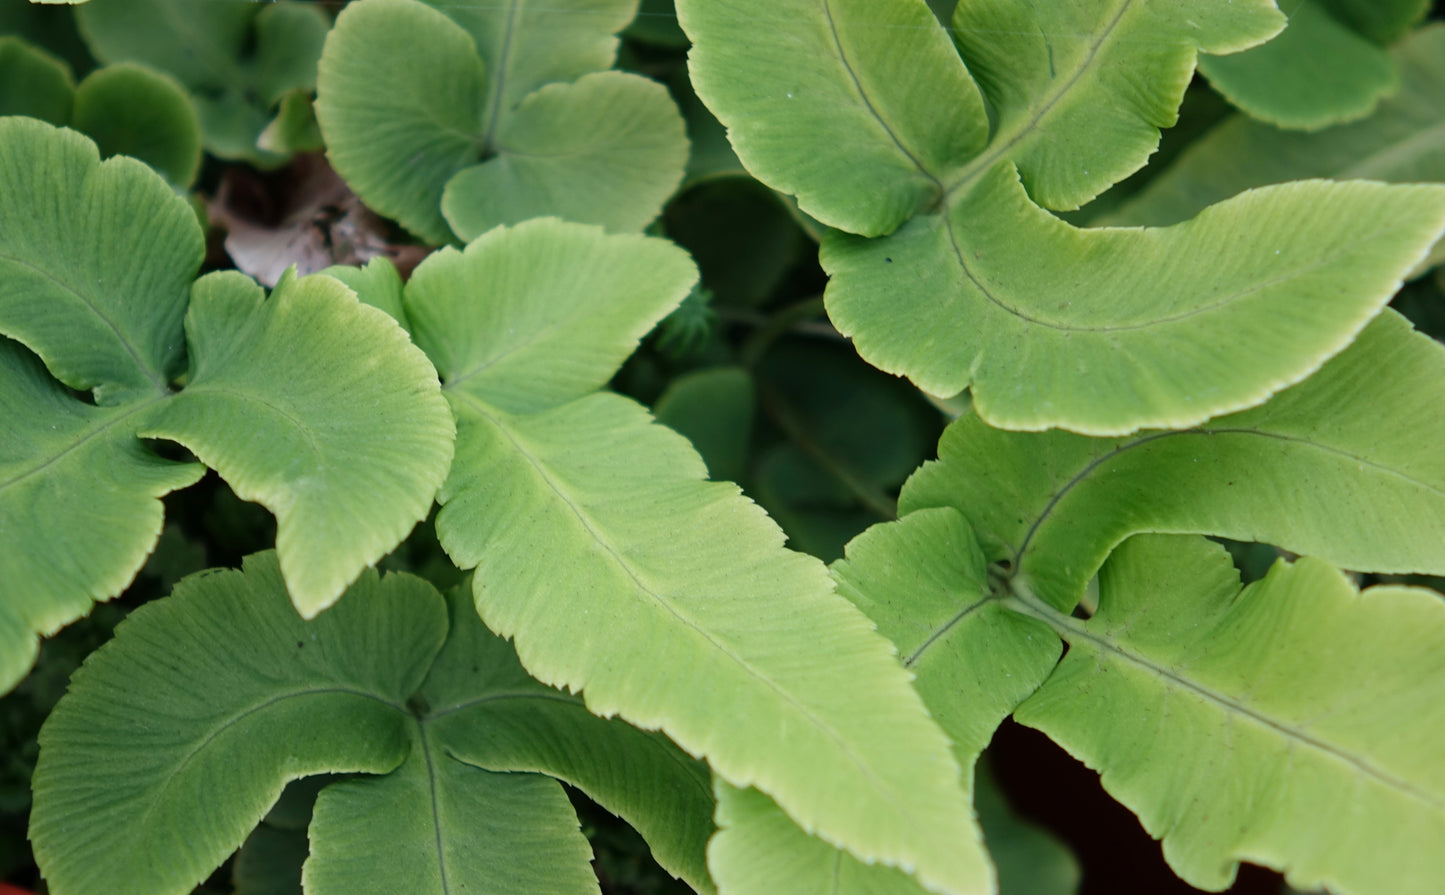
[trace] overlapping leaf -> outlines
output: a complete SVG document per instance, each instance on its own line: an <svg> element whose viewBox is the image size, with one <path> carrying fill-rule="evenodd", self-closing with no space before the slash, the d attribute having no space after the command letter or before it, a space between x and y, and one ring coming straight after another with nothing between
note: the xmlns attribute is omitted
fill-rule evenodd
<svg viewBox="0 0 1445 895"><path fill-rule="evenodd" d="M971 415L951 425L940 445L940 460L921 469L905 486L899 505L903 513L926 507L953 506L968 518L992 561L1009 561L1040 597L1060 608L1072 606L1111 549L1135 531L1205 533L1273 544L1324 558L1349 569L1445 573L1445 457L1437 448L1445 437L1445 420L1439 412L1445 378L1445 350L1388 310L1346 351L1305 382L1279 394L1263 406L1182 431L1144 433L1124 439L1093 439L1062 432L1029 435L993 430Z"/></svg>
<svg viewBox="0 0 1445 895"><path fill-rule="evenodd" d="M20 345L6 340L0 367L8 419L0 441L0 565L9 575L0 607L0 690L18 681L34 656L36 634L50 633L127 586L161 531L160 495L196 481L204 467L162 459L141 438L175 438L218 467L241 494L260 499L281 518L280 549L296 605L311 614L333 601L362 568L392 548L427 511L451 459L452 424L432 367L389 317L362 305L333 279L289 283L267 302L253 283L233 274L207 279L188 300L203 244L194 213L157 174L128 158L99 161L95 146L81 136L30 119L7 118L0 128L0 330L36 352L57 384ZM171 391L188 348L190 367L186 390ZM93 406L63 388L92 391Z"/></svg>
<svg viewBox="0 0 1445 895"><path fill-rule="evenodd" d="M1431 894L1445 874L1445 753L1437 747L1445 719L1445 604L1437 593L1401 588L1376 588L1359 594L1339 572L1314 559L1277 565L1266 578L1242 591L1226 551L1201 539L1132 538L1103 567L1099 613L1086 622L1048 611L1043 613L1071 647L1049 682L1015 713L1020 722L1038 727L1102 774L1105 788L1138 813L1146 829L1163 839L1165 856L1177 873L1196 886L1217 890L1228 885L1240 860L1282 868L1293 887L1353 893Z"/></svg>
<svg viewBox="0 0 1445 895"><path fill-rule="evenodd" d="M106 62L136 61L171 74L192 92L200 117L206 148L218 157L243 160L263 167L283 163L287 156L261 149L256 142L284 96L295 90L309 91L316 86L316 65L329 24L326 14L312 4L289 2L259 4L245 0L209 0L200 4L177 0L92 0L75 12L82 32L94 56Z"/></svg>
<svg viewBox="0 0 1445 895"><path fill-rule="evenodd" d="M956 798L957 768L888 650L863 617L834 595L820 563L783 549L781 532L731 484L706 482L703 462L680 437L654 424L644 409L621 396L596 392L650 327L687 294L697 274L681 253L664 243L545 220L492 233L461 253L446 249L418 268L404 296L417 339L436 361L459 421L458 456L440 498L437 534L456 563L473 568L477 608L492 630L515 639L522 662L541 681L582 691L591 711L664 731L732 784L764 789L803 827L863 859L913 869L935 891L981 891L989 873L966 807Z"/></svg>
<svg viewBox="0 0 1445 895"><path fill-rule="evenodd" d="M384 774L329 785L319 798L310 831L312 849L304 873L308 892L405 891L596 892L588 849L559 785L544 775L554 769L601 800L640 814L685 869L700 869L711 804L704 771L665 740L589 714L577 699L528 680L508 647L484 629L464 594L445 604L434 588L417 578L367 572L340 606L309 623L292 612L274 555L248 557L242 571L207 572L184 581L174 596L139 610L85 666L43 731L31 833L42 869L56 891L185 893L238 846L292 778L331 770ZM211 807L199 821L193 812L201 802Z"/></svg>
<svg viewBox="0 0 1445 895"><path fill-rule="evenodd" d="M189 188L200 166L200 126L193 104L184 89L170 77L145 67L129 64L112 65L92 72L76 87L68 64L14 36L0 36L0 115L21 115L80 130L98 144L102 157L123 154L145 161L179 188Z"/></svg>
<svg viewBox="0 0 1445 895"><path fill-rule="evenodd" d="M1208 77L1212 86L1253 118L1287 128L1314 130L1367 116L1381 100L1399 88L1400 82L1395 66L1382 44L1399 36L1430 9L1429 0L1395 0L1366 4L1349 0L1290 0L1281 7L1290 14L1289 24L1282 33L1264 45L1230 57L1203 56L1199 62L1200 71Z"/></svg>
<svg viewBox="0 0 1445 895"><path fill-rule="evenodd" d="M603 71L613 63L617 32L631 19L637 0L574 0L537 6L520 2L493 6L435 1L431 7L417 0L366 0L350 5L339 17L322 58L318 114L334 167L369 205L434 244L475 237L495 226L551 214L629 232L646 226L681 179L688 149L682 119L661 85L631 74Z"/></svg>
<svg viewBox="0 0 1445 895"><path fill-rule="evenodd" d="M1102 222L1112 225L1167 225L1192 217L1205 207L1251 188L1300 178L1363 179L1391 182L1445 181L1445 28L1434 24L1408 35L1390 53L1401 74L1401 90L1383 102L1368 119L1310 134L1289 132L1240 116L1225 121L1182 152L1178 159ZM1442 251L1437 245L1431 254L1437 261Z"/></svg>
<svg viewBox="0 0 1445 895"><path fill-rule="evenodd" d="M1269 37L1284 21L1271 2L1164 4L1112 0L1040 5L989 0L959 4L951 22L961 60L921 0L710 3L684 0L678 14L695 43L690 68L699 94L726 125L739 157L764 183L797 195L802 209L839 229L822 242L829 315L869 362L943 396L971 387L978 412L993 425L1031 430L1060 426L1094 434L1123 434L1143 427L1188 425L1254 404L1305 376L1348 343L1445 227L1445 191L1310 184L1244 198L1188 226L1160 233L1078 231L1039 208L1073 209L1141 166L1174 116L1198 52L1232 53ZM1200 330L1229 333L1199 351ZM1291 317L1291 340L1277 338L1280 314ZM1305 320L1290 308L1334 306ZM1391 233L1359 227L1361 217L1377 221ZM1209 268L1202 281L1190 264Z"/></svg>
<svg viewBox="0 0 1445 895"><path fill-rule="evenodd" d="M238 274L219 274L197 282L186 325L192 360L186 388L152 413L139 434L183 443L227 480L239 496L263 504L278 516L277 551L297 608L308 618L334 602L360 569L389 552L428 511L451 459L452 425L439 394L434 370L422 355L410 347L394 320L359 302L351 292L332 278L283 279L268 299L254 282ZM288 335L310 333L302 354Z"/></svg>

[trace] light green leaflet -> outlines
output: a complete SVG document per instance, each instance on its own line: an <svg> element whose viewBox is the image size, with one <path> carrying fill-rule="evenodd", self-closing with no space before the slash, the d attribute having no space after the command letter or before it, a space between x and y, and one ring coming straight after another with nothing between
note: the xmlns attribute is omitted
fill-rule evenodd
<svg viewBox="0 0 1445 895"><path fill-rule="evenodd" d="M655 424L644 408L618 395L599 391L648 330L688 295L697 273L684 254L665 242L545 219L491 232L461 252L447 248L421 264L406 287L405 304L416 338L436 364L458 419L458 455L439 499L438 538L459 567L476 569L473 584L479 614L496 633L514 639L523 665L544 682L582 692L590 710L663 731L730 783L763 789L805 828L865 860L910 868L934 891L986 891L990 873L967 807L957 797L957 766L887 647L862 616L835 595L820 562L784 549L782 533L730 483L708 482L703 462L681 437Z"/></svg>
<svg viewBox="0 0 1445 895"><path fill-rule="evenodd" d="M1277 566L1263 582L1243 591L1225 550L1200 538L1141 536L1125 542L1101 571L1100 612L1086 623L1031 596L1022 579L984 578L979 567L961 567L948 551L968 536L968 526L954 509L921 510L864 533L835 568L841 590L877 619L881 628L920 646L913 655L916 684L932 711L958 743L975 742L1013 709L1018 721L1037 726L1105 775L1105 787L1135 811L1164 845L1169 864L1192 884L1211 889L1226 887L1240 859L1285 869L1297 886L1352 893L1428 892L1445 869L1437 844L1445 831L1445 769L1437 743L1445 715L1445 603L1433 592L1383 589L1358 596L1340 573L1317 559ZM1055 669L1061 637L1070 650ZM951 590L952 610L941 614ZM976 702L976 689L993 695Z"/></svg>
<svg viewBox="0 0 1445 895"><path fill-rule="evenodd" d="M952 505L969 519L990 561L1007 561L1040 598L1063 610L1072 607L1111 549L1133 533L1148 531L1210 534L1273 544L1362 571L1445 573L1445 419L1439 411L1445 379L1445 350L1388 310L1349 348L1305 382L1283 392L1260 407L1182 431L1141 433L1124 439L1092 439L1063 432L1028 434L995 431L970 414L951 425L940 443L939 460L922 468L902 489L900 511Z"/></svg>
<svg viewBox="0 0 1445 895"><path fill-rule="evenodd" d="M659 736L591 716L577 699L528 679L506 644L485 630L464 593L446 600L420 578L366 572L339 606L309 623L292 612L274 554L248 557L242 571L210 571L185 580L170 598L140 608L84 666L42 731L30 833L38 861L55 892L188 893L240 845L292 778L331 771L380 774L329 785L316 803L304 880L310 893L405 892L596 893L587 845L555 777L568 781L647 831L659 859L705 892L709 887L702 863L711 807L706 769Z"/></svg>
<svg viewBox="0 0 1445 895"><path fill-rule="evenodd" d="M1230 884L1240 859L1283 869L1296 889L1389 895L1432 895L1445 875L1445 751L1438 748L1445 725L1445 601L1431 591L1381 587L1358 593L1341 573L1313 558L1276 566L1264 580L1242 591L1226 551L1206 541L1155 536L1127 541L1102 570L1100 611L1086 623L1048 611L1040 613L1070 644L1068 655L1042 688L1015 713L1019 722L1038 727L1102 775L1106 789L1139 814L1146 829L1163 839L1165 857L1176 872L1196 886L1217 890Z"/></svg>
<svg viewBox="0 0 1445 895"><path fill-rule="evenodd" d="M367 204L434 244L473 239L495 226L548 215L603 225L615 231L638 231L649 223L681 180L688 152L682 119L663 86L634 74L612 71L618 32L634 17L637 0L517 0L496 4L409 0L363 0L348 6L339 16L322 57L317 112L332 164Z"/></svg>
<svg viewBox="0 0 1445 895"><path fill-rule="evenodd" d="M1286 0L1280 7L1290 15L1289 24L1282 33L1264 45L1233 56L1202 56L1198 66L1216 90L1254 118L1285 128L1314 130L1367 116L1381 100L1401 86L1395 65L1381 44L1397 38L1430 10L1429 0Z"/></svg>
<svg viewBox="0 0 1445 895"><path fill-rule="evenodd" d="M727 126L738 156L764 183L797 196L803 210L837 229L822 241L829 316L869 362L944 397L970 387L977 412L992 425L1026 431L1058 427L1099 435L1187 425L1256 404L1307 375L1343 347L1380 308L1445 227L1445 190L1311 183L1240 198L1186 225L1163 231L1077 230L1044 211L1074 209L1141 166L1158 141L1158 128L1172 124L1198 50L1229 54L1271 37L1284 20L1270 2L1147 3L1131 0L1038 4L985 0L959 4L952 21L956 49L922 0L738 0L728 3L682 0L679 19L694 41L690 71L699 95Z"/></svg>
<svg viewBox="0 0 1445 895"><path fill-rule="evenodd" d="M1362 121L1309 134L1285 131L1239 116L1226 120L1185 150L1173 164L1101 222L1111 225L1167 225L1190 218L1205 207L1250 188L1301 178L1364 179L1392 182L1445 181L1445 25L1425 26L1402 40L1390 53L1401 74L1401 90L1380 104L1373 115ZM1431 259L1439 261L1443 251L1437 242Z"/></svg>
<svg viewBox="0 0 1445 895"><path fill-rule="evenodd" d="M141 438L179 441L221 474L241 496L263 502L279 519L278 549L296 607L310 616L334 601L363 568L392 549L427 511L450 463L453 426L433 368L394 322L330 278L286 279L268 299L252 281L233 273L191 282L202 256L202 237L193 211L158 175L129 158L100 162L94 143L31 119L0 118L0 334L0 398L8 425L0 430L0 572L8 583L0 600L0 691L24 675L36 652L36 635L51 633L122 590L140 568L162 529L160 497L199 478L205 467L162 459ZM94 406L64 388L93 392ZM185 389L172 389L188 359Z"/></svg>
<svg viewBox="0 0 1445 895"><path fill-rule="evenodd" d="M285 96L296 90L308 92L316 86L316 65L330 21L315 4L288 2L260 4L246 0L93 0L76 11L77 22L92 53L104 62L135 61L171 74L190 91L198 110L207 151L221 158L242 160L265 168L286 162L287 156L259 148L257 141Z"/></svg>

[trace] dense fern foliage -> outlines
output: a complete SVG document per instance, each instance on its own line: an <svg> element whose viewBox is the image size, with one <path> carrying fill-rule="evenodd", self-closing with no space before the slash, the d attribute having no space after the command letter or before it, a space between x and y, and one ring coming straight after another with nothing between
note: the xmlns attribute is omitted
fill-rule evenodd
<svg viewBox="0 0 1445 895"><path fill-rule="evenodd" d="M1445 621L1445 542L1445 278L1445 31L1424 0L958 0L510 0L506 1L0 0L0 693L0 877L56 895L693 892L733 895L1049 895L1090 890L1096 857L1013 813L986 756L1003 723L1033 728L1084 763L1155 839L1181 887L1229 889L1242 862L1273 869L1296 891L1434 895L1445 881Z"/></svg>

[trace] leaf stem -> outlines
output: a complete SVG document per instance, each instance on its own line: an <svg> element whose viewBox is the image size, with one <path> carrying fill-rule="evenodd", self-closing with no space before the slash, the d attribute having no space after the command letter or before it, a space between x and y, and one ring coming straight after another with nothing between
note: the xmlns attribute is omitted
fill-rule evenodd
<svg viewBox="0 0 1445 895"><path fill-rule="evenodd" d="M857 474L843 461L833 455L812 437L803 421L779 391L759 381L756 386L759 404L772 421L781 429L786 437L847 489L857 500L881 519L887 521L897 519L897 504L893 498Z"/></svg>

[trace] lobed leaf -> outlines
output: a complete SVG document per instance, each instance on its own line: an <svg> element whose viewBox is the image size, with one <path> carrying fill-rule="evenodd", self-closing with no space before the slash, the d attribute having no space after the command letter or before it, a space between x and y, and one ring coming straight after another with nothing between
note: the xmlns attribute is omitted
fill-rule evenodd
<svg viewBox="0 0 1445 895"><path fill-rule="evenodd" d="M475 394L508 412L531 412L552 408L592 392L604 385L635 349L640 338L685 297L698 277L685 253L662 240L629 235L606 235L598 228L549 219L495 229L460 251L449 247L432 254L416 270L406 287L405 304L418 343L435 365L450 394Z"/></svg>
<svg viewBox="0 0 1445 895"><path fill-rule="evenodd" d="M867 859L917 870L932 889L970 892L986 884L988 871L965 811L949 798L957 769L893 660L862 619L834 599L817 563L781 550L782 534L730 484L705 482L702 462L680 437L652 425L645 411L617 395L596 395L525 417L507 414L470 395L453 395L459 416L458 458L442 496L437 532L458 565L474 566L477 607L491 628L516 639L524 665L546 683L583 690L589 709L603 716L618 714L645 728L659 727L737 786L756 785L772 794L804 828ZM667 673L640 679L632 670L641 662ZM747 732L728 721L738 716L752 719ZM759 740L757 729L778 731L777 736Z"/></svg>
<svg viewBox="0 0 1445 895"><path fill-rule="evenodd" d="M873 526L848 544L846 557L831 566L840 593L859 607L897 647L906 667L915 674L914 685L931 714L949 736L966 779L1000 723L1042 683L1057 662L1062 648L1058 639L1044 624L1005 609L992 594L983 552L963 515L950 507L912 511L895 522Z"/></svg>
<svg viewBox="0 0 1445 895"><path fill-rule="evenodd" d="M1142 433L1123 439L1092 439L1061 432L1028 435L993 430L972 414L951 425L940 442L939 461L925 466L904 486L899 509L906 514L925 507L954 506L968 518L991 561L1008 561L1038 596L1059 609L1071 607L1111 549L1135 532L1201 533L1273 544L1350 568L1386 572L1445 573L1445 466L1437 446L1445 437L1439 406L1445 374L1445 350L1388 311L1363 331L1357 342L1309 379L1256 408L1183 431Z"/></svg>
<svg viewBox="0 0 1445 895"><path fill-rule="evenodd" d="M22 342L42 358L52 374L74 390L95 390L96 403L108 406L165 394L185 355L182 324L190 284L204 255L203 239L191 207L143 165L132 159L116 158L100 162L95 144L78 134L23 117L0 119L0 333Z"/></svg>
<svg viewBox="0 0 1445 895"><path fill-rule="evenodd" d="M500 125L527 96L547 84L574 81L586 74L613 67L619 42L617 35L634 18L639 0L552 0L540 5L520 0L488 5L462 0L424 0L464 28L474 39L478 52L488 63L489 85L484 117Z"/></svg>
<svg viewBox="0 0 1445 895"><path fill-rule="evenodd" d="M458 173L447 182L442 195L442 213L454 232L467 242L498 226L547 215L604 226L615 232L641 231L654 217L679 183L688 152L684 125L661 84L618 71L589 73L570 84L549 84L530 95L515 108L498 138L498 155Z"/></svg>
<svg viewBox="0 0 1445 895"><path fill-rule="evenodd" d="M76 11L77 22L91 52L103 62L139 62L170 74L193 92L207 149L218 157L243 160L265 168L285 161L286 156L261 149L256 141L271 118L271 110L289 90L312 90L316 84L316 63L330 22L315 5L289 2L262 5L244 0L210 0L202 5L176 0L92 0Z"/></svg>
<svg viewBox="0 0 1445 895"><path fill-rule="evenodd" d="M973 891L987 884L988 868L980 850L958 844L978 840L966 811L946 795L955 784L957 768L885 645L861 616L835 597L817 561L782 550L782 534L730 484L705 482L705 465L680 436L654 425L643 407L616 395L596 394L647 330L688 295L696 273L673 246L551 219L490 233L461 253L445 249L420 267L405 291L407 311L421 344L434 357L458 420L458 455L439 498L438 537L460 568L476 568L473 586L478 612L494 632L515 639L524 667L543 682L582 691L590 711L663 731L732 784L766 789L805 828L868 859L918 870L929 886L942 891ZM757 720L748 728L778 732L762 740L729 721L741 715ZM639 663L659 673L638 677Z"/></svg>
<svg viewBox="0 0 1445 895"><path fill-rule="evenodd" d="M839 229L822 240L829 315L867 361L944 397L969 387L978 412L992 425L1026 431L1062 427L1089 434L1123 434L1145 427L1181 427L1260 403L1281 388L1299 381L1348 344L1445 228L1445 192L1316 183L1252 195L1167 232L1077 231L1044 211L1074 209L1141 166L1158 143L1158 128L1172 124L1199 51L1235 53L1276 33L1285 20L1269 0L1180 4L1109 0L1043 5L987 0L959 4L953 14L954 55L926 5L916 0L864 4L837 0L791 0L783 14L756 0L710 3L682 0L678 16L694 41L690 69L699 94L729 128L729 138L748 169L773 188L797 194L800 207ZM1283 341L1274 327L1281 314L1291 319L1292 339ZM1226 337L1201 340L1199 327Z"/></svg>
<svg viewBox="0 0 1445 895"><path fill-rule="evenodd" d="M710 775L706 765L684 754L664 736L592 715L578 697L565 695L528 677L510 646L486 629L475 610L470 590L458 588L449 595L450 635L419 694L426 704L429 735L451 762L522 777L543 774L565 781L628 822L644 836L659 864L703 894L714 890L705 862L706 843L713 831Z"/></svg>
<svg viewBox="0 0 1445 895"><path fill-rule="evenodd" d="M335 168L367 203L432 243L474 238L494 226L554 214L619 230L641 230L681 180L688 148L681 118L661 87L632 74L596 71L612 64L618 31L631 19L637 0L574 0L535 8L518 0L506 6L487 7L436 0L430 6L417 0L367 0L350 5L338 18L322 58L317 114Z"/></svg>
<svg viewBox="0 0 1445 895"><path fill-rule="evenodd" d="M1121 546L1101 572L1100 609L1088 622L1040 611L1071 646L1049 681L1016 712L1017 719L1050 735L1102 775L1105 788L1138 813L1146 829L1164 840L1164 854L1175 871L1195 886L1217 890L1228 886L1241 859L1280 868L1294 887L1354 893L1429 893L1445 875L1445 762L1437 741L1445 716L1445 606L1437 593L1403 588L1376 588L1359 595L1342 574L1313 558L1276 566L1265 579L1241 591L1229 556L1203 539L1137 537Z"/></svg>
<svg viewBox="0 0 1445 895"><path fill-rule="evenodd" d="M951 24L960 53L979 84L997 121L987 149L947 183L960 196L970 183L986 177L999 160L1009 159L1018 167L1031 199L1047 209L1075 209L1140 167L1157 146L1159 128L1172 125L1199 51L1220 54L1238 52L1272 37L1286 22L1271 0L1206 0L1202 2L1140 2L1136 0L1089 0L1060 4L1021 4L1007 0L971 0L956 6Z"/></svg>
<svg viewBox="0 0 1445 895"><path fill-rule="evenodd" d="M188 893L230 854L275 801L287 780L324 771L388 772L402 763L409 749L404 702L420 683L445 634L445 617L437 593L419 579L366 573L344 605L308 624L289 606L278 563L271 553L248 557L242 571L205 572L181 582L174 597L143 606L119 627L116 639L90 656L41 732L30 835L38 862L54 890L78 893Z"/></svg>
<svg viewBox="0 0 1445 895"><path fill-rule="evenodd" d="M0 464L0 578L7 582L0 603L0 693L8 690L25 675L37 655L38 634L49 634L89 612L93 601L108 599L125 588L142 566L161 533L163 512L159 497L197 481L205 471L201 464L169 462L150 452L134 435L137 417L153 404L98 408L75 399L47 373L35 356L7 338L0 341Z"/></svg>
<svg viewBox="0 0 1445 895"><path fill-rule="evenodd" d="M834 278L827 292L828 313L867 361L889 372L905 374L926 391L945 396L970 387L977 412L993 426L1034 431L1058 425L1092 435L1124 434L1142 427L1182 427L1255 404L1313 372L1324 360L1341 350L1396 291L1401 278L1445 230L1445 188L1302 182L1256 191L1208 209L1194 219L1167 229L1075 229L1030 203L1011 167L1001 166L942 215L918 216L887 239L869 240L834 232L824 238L821 261Z"/></svg>
<svg viewBox="0 0 1445 895"><path fill-rule="evenodd" d="M186 323L192 361L186 389L150 414L140 434L181 442L224 477L240 497L262 503L278 516L277 552L297 609L308 619L332 604L363 569L392 549L426 513L450 463L453 428L432 367L390 316L359 302L341 282L325 276L283 280L268 300L254 281L233 273L212 275L198 282Z"/></svg>
<svg viewBox="0 0 1445 895"><path fill-rule="evenodd" d="M802 210L829 225L869 236L887 233L942 197L944 177L952 165L978 153L988 138L988 122L981 97L932 13L919 0L743 0L699 2L678 2L678 21L693 40L688 69L696 91L728 129L729 140L750 172L776 190L796 195Z"/></svg>
<svg viewBox="0 0 1445 895"><path fill-rule="evenodd" d="M337 782L322 792L310 831L314 843L302 877L305 890L320 895L344 895L361 892L405 892L426 895L466 891L512 895L570 895L600 892L596 877L588 863L591 852L560 784L536 774L495 774L454 759L441 745L431 741L423 728L401 767L383 777Z"/></svg>

